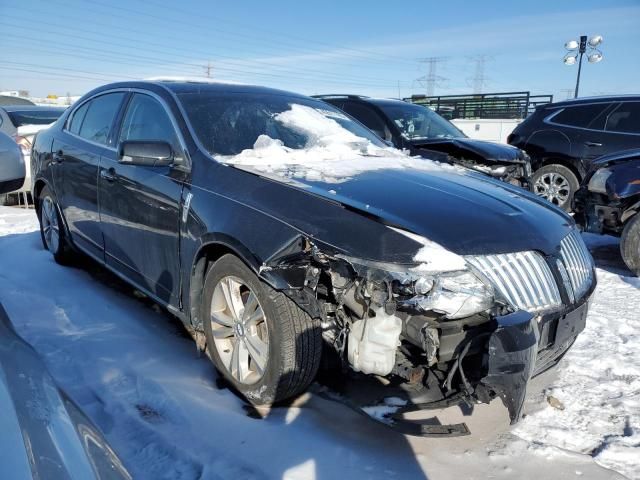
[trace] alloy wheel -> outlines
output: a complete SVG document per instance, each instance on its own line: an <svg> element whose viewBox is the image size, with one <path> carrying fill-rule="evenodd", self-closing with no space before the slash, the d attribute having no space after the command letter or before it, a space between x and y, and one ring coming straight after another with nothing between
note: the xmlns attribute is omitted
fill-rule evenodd
<svg viewBox="0 0 640 480"><path fill-rule="evenodd" d="M244 283L239 278L232 276L226 276L221 279L215 287L211 304L210 319L215 347L224 366L232 377L241 384L250 385L259 381L263 376L267 366L269 351L268 328L264 311L255 293Z"/></svg>
<svg viewBox="0 0 640 480"><path fill-rule="evenodd" d="M562 174L552 172L542 174L536 181L534 187L536 194L547 199L550 202L558 206L564 205L569 199L571 192L571 188L568 180Z"/></svg>
<svg viewBox="0 0 640 480"><path fill-rule="evenodd" d="M60 235L58 217L55 205L51 197L48 196L44 198L42 203L41 218L43 233L47 248L50 252L55 253L59 249Z"/></svg>

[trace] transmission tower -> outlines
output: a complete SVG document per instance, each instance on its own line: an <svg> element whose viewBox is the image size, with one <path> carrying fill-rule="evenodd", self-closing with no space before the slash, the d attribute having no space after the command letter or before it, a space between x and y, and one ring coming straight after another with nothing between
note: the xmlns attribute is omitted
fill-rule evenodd
<svg viewBox="0 0 640 480"><path fill-rule="evenodd" d="M425 87L427 96L434 96L435 86L441 86L442 82L448 80L448 79L437 74L437 68L438 64L443 64L448 59L445 57L428 57L420 60L420 62L427 65L427 74L417 79L418 82Z"/></svg>
<svg viewBox="0 0 640 480"><path fill-rule="evenodd" d="M212 63L209 61L206 66L203 67L205 74L205 75L207 78L211 78L212 77L213 67Z"/></svg>
<svg viewBox="0 0 640 480"><path fill-rule="evenodd" d="M487 62L493 58L487 55L476 55L478 56L471 57L470 60L475 63L475 73L472 79L473 94L481 94L488 82L488 78L485 74L485 67Z"/></svg>
<svg viewBox="0 0 640 480"><path fill-rule="evenodd" d="M561 89L561 93L564 94L566 99L570 99L574 98L574 89Z"/></svg>

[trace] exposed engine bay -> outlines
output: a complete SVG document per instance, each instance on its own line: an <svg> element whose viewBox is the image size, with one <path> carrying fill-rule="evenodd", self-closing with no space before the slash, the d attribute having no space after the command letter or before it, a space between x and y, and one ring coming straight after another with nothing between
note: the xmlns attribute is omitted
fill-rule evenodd
<svg viewBox="0 0 640 480"><path fill-rule="evenodd" d="M495 299L492 288L468 270L431 274L419 266L374 263L352 258L322 250L305 238L300 237L262 267L260 274L268 281L275 276L286 278L289 287L282 290L311 315L321 318L326 349L345 373L382 377L405 392L408 404L423 409L449 402L488 403L498 396L507 408L512 424L520 420L528 382L531 377L556 363L584 327L585 307L579 322L569 319L571 335L565 337L561 350L553 350L553 358L537 368L536 361L542 336L546 346L550 341L551 322L539 315L517 310ZM428 425L414 426L407 432L419 435L461 435L469 432L463 425L432 431ZM562 330L555 324L555 336ZM559 336L553 343L559 347Z"/></svg>

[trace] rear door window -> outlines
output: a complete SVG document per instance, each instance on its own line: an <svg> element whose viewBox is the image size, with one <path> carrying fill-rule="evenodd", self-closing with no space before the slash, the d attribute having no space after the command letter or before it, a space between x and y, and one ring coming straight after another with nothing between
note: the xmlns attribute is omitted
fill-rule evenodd
<svg viewBox="0 0 640 480"><path fill-rule="evenodd" d="M620 106L607 116L605 128L607 131L625 133L640 134L640 102L622 102Z"/></svg>
<svg viewBox="0 0 640 480"><path fill-rule="evenodd" d="M551 122L567 126L581 128L592 128L597 125L601 116L611 104L605 103L597 103L599 104L580 105L567 107L552 117Z"/></svg>
<svg viewBox="0 0 640 480"><path fill-rule="evenodd" d="M89 106L90 101L84 104L73 113L71 121L69 125L69 131L75 135L79 135L80 130L82 123L84 119Z"/></svg>
<svg viewBox="0 0 640 480"><path fill-rule="evenodd" d="M125 95L124 91L99 96L89 102L87 110L79 130L79 136L86 139L100 144L107 145L109 137L110 130L121 103Z"/></svg>

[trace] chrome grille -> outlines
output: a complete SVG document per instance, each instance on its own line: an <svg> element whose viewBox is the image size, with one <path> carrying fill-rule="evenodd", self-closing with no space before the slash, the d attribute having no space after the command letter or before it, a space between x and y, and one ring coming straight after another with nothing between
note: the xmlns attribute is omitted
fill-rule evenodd
<svg viewBox="0 0 640 480"><path fill-rule="evenodd" d="M465 257L467 261L487 278L503 299L517 309L535 313L556 308L562 304L559 290L553 275L545 259L537 252L528 251L513 253Z"/></svg>
<svg viewBox="0 0 640 480"><path fill-rule="evenodd" d="M561 241L561 258L567 273L570 285L566 286L568 291L571 287L569 294L579 300L585 294L592 282L593 268L593 260L582 239L577 231L573 231Z"/></svg>

